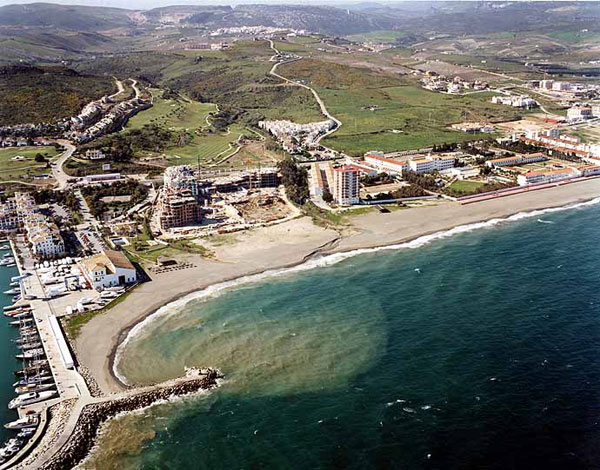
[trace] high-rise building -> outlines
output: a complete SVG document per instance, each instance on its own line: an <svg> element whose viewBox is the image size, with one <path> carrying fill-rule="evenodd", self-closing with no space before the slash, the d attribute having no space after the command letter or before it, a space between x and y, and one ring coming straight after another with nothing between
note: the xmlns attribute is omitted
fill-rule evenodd
<svg viewBox="0 0 600 470"><path fill-rule="evenodd" d="M333 196L336 203L340 205L348 205L357 204L359 201L359 178L360 172L357 168L346 166L337 168L333 168Z"/></svg>

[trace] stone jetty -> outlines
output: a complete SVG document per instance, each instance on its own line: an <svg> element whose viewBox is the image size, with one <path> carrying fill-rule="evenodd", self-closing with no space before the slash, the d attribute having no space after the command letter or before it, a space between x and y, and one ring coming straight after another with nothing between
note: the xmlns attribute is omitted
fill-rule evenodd
<svg viewBox="0 0 600 470"><path fill-rule="evenodd" d="M218 379L223 377L217 370L211 369L201 371L189 370L187 376L158 385L131 390L110 396L93 399L82 407L74 427L65 443L52 454L50 458L42 462L38 461L30 463L23 468L33 468L29 465L34 464L36 469L47 470L63 470L67 468L73 468L84 460L94 445L101 425L111 418L121 413L139 410L150 406L157 402L167 400L171 398L196 393L202 390L209 390L218 386Z"/></svg>

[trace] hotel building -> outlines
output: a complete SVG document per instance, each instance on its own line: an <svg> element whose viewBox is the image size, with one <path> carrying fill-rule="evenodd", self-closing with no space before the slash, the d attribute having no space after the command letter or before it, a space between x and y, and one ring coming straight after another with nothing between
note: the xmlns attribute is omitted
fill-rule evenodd
<svg viewBox="0 0 600 470"><path fill-rule="evenodd" d="M344 206L356 204L360 201L359 196L360 192L359 187L359 179L360 171L356 168L348 166L344 166L339 168L333 168L333 190L332 194L336 203Z"/></svg>

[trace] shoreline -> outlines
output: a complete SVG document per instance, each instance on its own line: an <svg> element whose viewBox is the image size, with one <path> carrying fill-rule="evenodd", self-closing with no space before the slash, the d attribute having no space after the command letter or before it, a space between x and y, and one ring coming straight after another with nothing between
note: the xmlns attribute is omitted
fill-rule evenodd
<svg viewBox="0 0 600 470"><path fill-rule="evenodd" d="M444 202L437 206L414 208L396 211L390 214L369 213L352 219L353 234L340 236L337 232L313 226L326 240L307 249L294 246L293 260L278 263L279 259L261 259L261 266L254 269L240 268L240 263L266 254L258 250L240 249L240 243L221 249L225 258L229 254L244 255L235 263L205 261L200 270L219 267L221 272L211 273L214 279L189 285L179 282L156 304L138 299L143 308L136 313L131 306L118 306L101 317L124 315L115 322L101 321L96 317L85 325L75 343L79 359L83 344L86 349L82 362L97 379L104 394L130 388L119 379L114 369L119 348L134 328L154 314L161 308L192 294L226 282L233 282L242 278L264 274L269 271L289 269L303 264L319 255L327 256L352 252L359 250L388 249L395 245L408 243L417 239L452 230L462 226L483 223L498 219L498 223L506 221L512 216L522 213L529 214L541 210L565 208L590 201L600 196L600 180L596 180L547 189L528 194L505 197L466 206ZM96 349L107 351L100 359L87 349L93 338L101 346L96 345ZM149 282L155 286L154 294L169 287L169 283L159 279ZM102 331L97 334L89 334L99 325ZM243 238L252 238L253 234L247 234ZM281 240L277 240L276 246L281 245ZM402 231L410 231L407 235Z"/></svg>
<svg viewBox="0 0 600 470"><path fill-rule="evenodd" d="M261 276L270 277L268 272L273 271L275 277L277 271L286 271L305 264L319 254L325 258L334 255L341 255L355 253L350 256L359 256L363 254L367 254L373 250L398 250L404 248L403 246L419 239L436 235L441 235L433 239L445 238L447 233L455 229L464 227L471 231L493 226L485 226L473 228L463 224L459 224L441 231L433 231L412 237L384 244L341 250L324 251L317 249L297 263L276 267L258 272L249 273L246 275L224 280L217 284L210 285L202 289L197 289L179 294L164 304L159 308L142 317L138 318L135 324L120 331L118 343L112 348L109 360L109 370L112 377L123 389L134 388L141 385L129 384L125 383L115 370L118 365L117 358L119 350L127 341L132 330L156 315L160 315L160 310L170 305L195 294L199 294L210 288L248 278ZM511 222L510 218L519 214L523 214L525 218L535 217L537 212L543 212L555 209L560 210L569 210L578 206L598 199L594 204L600 204L600 196L590 199L584 199L567 204L547 207L521 212L517 212L504 218L493 217L470 224L486 224L494 220L499 224ZM252 278L247 283L253 283ZM348 258L344 257L340 261ZM188 302L195 299L191 298Z"/></svg>
<svg viewBox="0 0 600 470"><path fill-rule="evenodd" d="M193 289L176 294L159 307L136 319L134 323L123 328L119 331L117 343L112 347L108 358L109 362L109 372L113 380L124 390L136 388L136 385L124 383L121 379L115 372L115 361L119 348L127 339L132 330L156 313L162 308L193 294L207 289L217 284L210 284L203 288L199 289ZM233 282L244 277L250 277L260 275L272 269L277 270L289 269L304 264L312 258L320 253L321 246L304 257L301 261L259 271L253 272L240 276L225 279L219 283ZM339 240L341 237L323 245L323 247Z"/></svg>

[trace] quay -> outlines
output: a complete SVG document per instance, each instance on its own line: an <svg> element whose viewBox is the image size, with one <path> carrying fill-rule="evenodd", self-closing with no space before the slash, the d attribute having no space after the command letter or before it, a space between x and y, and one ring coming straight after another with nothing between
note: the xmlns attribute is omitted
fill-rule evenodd
<svg viewBox="0 0 600 470"><path fill-rule="evenodd" d="M44 291L43 285L32 265L24 266L27 261L22 262L19 254L25 252L26 248L21 249L17 242L10 240L11 247L19 273L22 298L13 306L17 307L29 305L56 388L59 396L47 400L19 407L17 411L20 419L35 412L39 417L39 423L35 433L27 442L25 446L8 460L0 465L0 470L12 468L34 449L43 436L48 418L48 409L53 406L63 401L83 397L91 397L90 392L84 379L75 368L73 359L64 335Z"/></svg>

